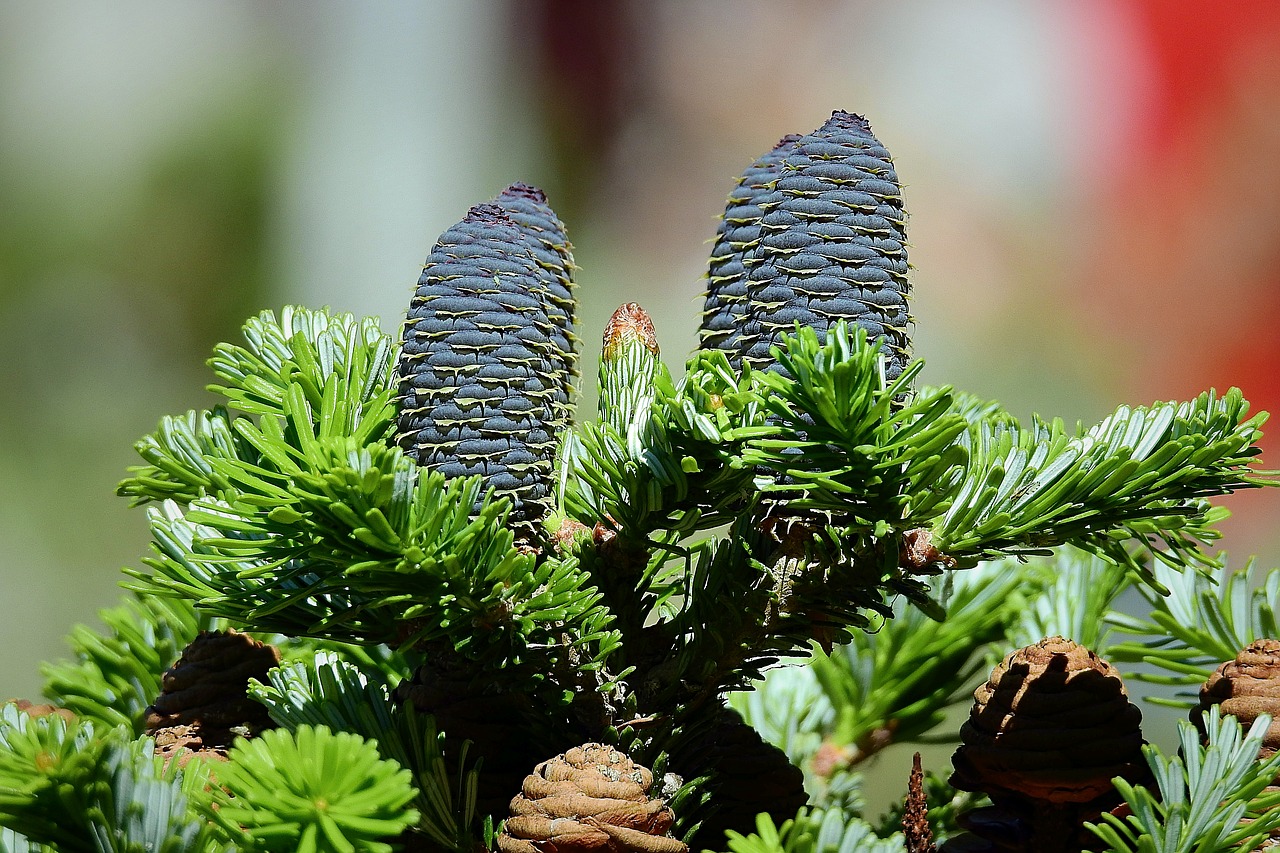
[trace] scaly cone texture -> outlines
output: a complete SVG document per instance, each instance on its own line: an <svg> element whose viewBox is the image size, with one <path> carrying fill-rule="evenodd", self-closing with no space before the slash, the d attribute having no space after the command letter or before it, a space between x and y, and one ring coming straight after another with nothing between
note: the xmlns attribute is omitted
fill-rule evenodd
<svg viewBox="0 0 1280 853"><path fill-rule="evenodd" d="M821 334L841 318L866 330L869 338L883 341L887 380L897 379L910 357L905 211L891 157L862 117L837 110L820 129L799 138L787 137L753 164L730 196L710 267L708 292L702 325L702 347L724 349L735 364L743 360L757 368L771 365L770 347L797 323L814 328Z"/></svg>
<svg viewBox="0 0 1280 853"><path fill-rule="evenodd" d="M913 759L913 767L910 775L907 795L901 823L907 853L937 853L928 819L928 805L924 787L924 778L920 752L915 752Z"/></svg>
<svg viewBox="0 0 1280 853"><path fill-rule="evenodd" d="M782 138L775 147L755 161L738 180L737 186L731 191L712 252L708 276L708 286L700 331L701 348L725 350L736 367L740 364L740 354L750 343L743 340L743 324L751 313L748 279L751 269L761 262L760 244L763 218L767 210L775 207L782 197L775 187L784 160L793 151L800 136L793 134Z"/></svg>
<svg viewBox="0 0 1280 853"><path fill-rule="evenodd" d="M400 388L397 443L421 465L453 477L483 474L487 485L513 501L512 522L528 530L550 510L552 469L557 435L569 422L569 394L576 361L572 331L571 261L561 227L539 190L519 184L507 189L496 203L474 206L463 220L446 231L429 255L408 312L397 369Z"/></svg>
<svg viewBox="0 0 1280 853"><path fill-rule="evenodd" d="M1270 758L1280 747L1280 641L1268 638L1254 641L1239 652L1235 659L1221 664L1200 689L1198 704L1189 715L1204 740L1203 715L1212 705L1218 705L1223 713L1235 716L1242 727L1247 730L1261 713L1269 715L1272 721L1265 735L1259 751L1259 759ZM1270 849L1280 846L1280 831L1273 831L1269 839L1258 849ZM1275 784L1265 789L1264 794L1271 794L1279 790Z"/></svg>
<svg viewBox="0 0 1280 853"><path fill-rule="evenodd" d="M542 763L523 782L521 793L510 802L511 814L497 840L500 853L586 853L590 851L616 853L687 853L688 847L668 834L675 817L662 799L648 796L653 783L652 772L611 747L590 742Z"/></svg>
<svg viewBox="0 0 1280 853"><path fill-rule="evenodd" d="M955 771L950 782L960 789L988 793L995 806L962 817L962 823L979 837L948 841L945 851L1005 850L1044 853L1080 850L1094 840L1081 825L1118 804L1120 798L1111 781L1117 775L1140 784L1148 775L1141 749L1140 710L1128 700L1122 680L1106 661L1070 640L1055 636L1009 654L993 671L988 682L974 691L975 703L961 731L962 744L953 756Z"/></svg>
<svg viewBox="0 0 1280 853"><path fill-rule="evenodd" d="M1191 714L1192 721L1203 732L1202 714L1212 705L1219 705L1223 714L1233 715L1246 730L1260 714L1268 714L1272 720L1263 741L1259 756L1266 759L1280 749L1280 641L1273 639L1261 639L1250 644L1238 654L1236 658L1219 666L1201 688L1199 704Z"/></svg>
<svg viewBox="0 0 1280 853"><path fill-rule="evenodd" d="M180 658L162 677L162 692L145 711L146 732L155 738L157 753L164 756L166 763L180 748L207 757L224 758L236 735L251 736L274 726L264 706L247 696L248 681L252 678L266 683L268 671L280 663L277 649L233 630L221 632L202 632L183 652Z"/></svg>

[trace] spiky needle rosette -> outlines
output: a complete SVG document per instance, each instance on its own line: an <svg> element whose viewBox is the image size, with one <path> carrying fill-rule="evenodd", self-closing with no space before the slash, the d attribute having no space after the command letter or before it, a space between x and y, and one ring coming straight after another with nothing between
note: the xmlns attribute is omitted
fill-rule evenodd
<svg viewBox="0 0 1280 853"><path fill-rule="evenodd" d="M556 437L569 421L569 394L575 367L571 281L572 262L562 228L539 190L519 184L509 187L494 203L473 207L463 220L446 231L429 255L408 312L397 370L400 390L397 443L421 465L453 477L481 474L487 486L512 500L512 522L525 526L535 523L548 512Z"/></svg>
<svg viewBox="0 0 1280 853"><path fill-rule="evenodd" d="M709 287L702 325L702 345L726 350L735 364L743 360L755 367L771 366L770 348L797 324L812 327L822 335L840 319L859 325L883 345L887 380L894 381L906 366L910 353L905 217L900 188L891 157L863 117L837 110L823 126L801 138L787 137L751 166L730 196L709 271Z"/></svg>

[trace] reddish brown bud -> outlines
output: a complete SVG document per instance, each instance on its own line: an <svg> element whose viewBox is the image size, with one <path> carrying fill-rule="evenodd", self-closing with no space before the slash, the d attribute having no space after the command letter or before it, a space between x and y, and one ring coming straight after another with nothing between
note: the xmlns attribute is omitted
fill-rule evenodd
<svg viewBox="0 0 1280 853"><path fill-rule="evenodd" d="M608 359L616 358L622 346L630 342L639 341L656 356L660 352L654 325L649 315L638 303L626 303L615 311L606 325L603 337L603 358Z"/></svg>

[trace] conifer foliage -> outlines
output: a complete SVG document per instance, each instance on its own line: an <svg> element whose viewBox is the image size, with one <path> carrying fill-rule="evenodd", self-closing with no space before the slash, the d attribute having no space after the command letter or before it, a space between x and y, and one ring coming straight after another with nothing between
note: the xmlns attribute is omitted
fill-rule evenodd
<svg viewBox="0 0 1280 853"><path fill-rule="evenodd" d="M1207 498L1274 481L1254 468L1261 422L1237 390L1118 411L1093 427L1040 418L1026 426L997 406L942 387L919 387L911 350L904 206L892 159L862 117L839 111L813 133L789 135L751 165L731 193L710 263L701 342L678 381L660 353L650 317L635 303L621 307L604 331L598 418L572 412L578 369L574 264L565 229L539 189L515 183L444 231L427 257L398 340L371 319L294 307L248 320L242 344L219 344L210 362L220 405L160 421L118 492L148 509L152 551L126 575L134 600L104 615L106 634L76 630L73 662L48 668L47 695L67 713L38 715L28 702L0 709L0 847L10 850L423 850L804 851L901 849L861 817L853 774L814 792L814 759L839 753L846 769L897 739L921 738L943 720L996 644L1028 632L1076 633L1083 620L1056 603L1107 598L1132 582L1158 601L1179 578L1202 576L1221 513ZM220 708L218 749L185 752L144 727L144 711L175 687L192 693L182 725L210 728L200 709ZM769 688L738 704L759 733L725 705L729 691L758 689L765 670L811 658L816 680L779 699ZM165 671L196 642L251 647L260 669L242 671L236 655L212 655L235 672ZM916 778L911 838L927 839L925 791L939 786ZM1100 829L1118 845L1160 822L1144 816ZM1239 773L1250 782L1215 828L1254 808L1259 773ZM1034 574L1017 562L1071 545L1078 555ZM818 745L809 736L834 719L840 742ZM1149 803L1132 785L1115 795ZM1169 770L1162 791L1184 778Z"/></svg>

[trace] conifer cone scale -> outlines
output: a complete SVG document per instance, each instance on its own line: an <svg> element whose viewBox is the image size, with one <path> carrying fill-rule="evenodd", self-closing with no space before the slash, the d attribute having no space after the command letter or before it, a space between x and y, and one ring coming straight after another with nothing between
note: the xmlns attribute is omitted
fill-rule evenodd
<svg viewBox="0 0 1280 853"><path fill-rule="evenodd" d="M768 207L776 206L781 198L775 187L784 160L793 150L800 135L792 134L782 138L775 147L755 161L738 180L738 184L730 194L718 231L710 262L707 291L700 332L701 347L725 350L735 368L740 366L741 353L751 342L743 340L743 321L751 312L747 277L752 267L760 263L761 222Z"/></svg>
<svg viewBox="0 0 1280 853"><path fill-rule="evenodd" d="M879 339L884 349L887 380L897 379L910 357L905 211L891 157L862 117L837 110L823 126L806 136L784 139L776 148L756 161L731 195L712 260L701 345L724 349L735 363L740 359L758 368L771 368L770 348L797 324L814 328L821 335L840 319L865 329L869 339Z"/></svg>
<svg viewBox="0 0 1280 853"><path fill-rule="evenodd" d="M1221 708L1222 713L1234 716L1246 730L1262 714L1268 714L1272 721L1264 737L1259 757L1268 757L1280 749L1280 639L1260 639L1246 646L1234 660L1221 664L1200 689L1198 705L1190 715L1196 727L1203 727L1202 713L1215 704Z"/></svg>
<svg viewBox="0 0 1280 853"><path fill-rule="evenodd" d="M523 526L535 523L549 511L551 474L557 434L568 424L570 383L575 366L568 248L562 232L539 191L515 184L496 203L474 206L463 220L444 232L428 257L409 309L396 371L400 385L397 443L420 464L450 477L482 475L487 485L513 500L512 521Z"/></svg>
<svg viewBox="0 0 1280 853"><path fill-rule="evenodd" d="M611 747L590 742L540 764L524 780L520 793L510 803L510 816L497 840L500 853L586 853L591 850L619 853L687 853L688 847L669 835L675 817L662 799L648 796L653 783L652 772Z"/></svg>
<svg viewBox="0 0 1280 853"><path fill-rule="evenodd" d="M266 683L268 671L280 663L279 650L232 629L219 632L202 632L184 650L179 659L162 677L162 692L145 711L146 732L155 738L157 752L168 762L179 750L206 757L223 759L237 735L251 736L275 726L265 707L246 695L250 678Z"/></svg>
<svg viewBox="0 0 1280 853"><path fill-rule="evenodd" d="M1129 700L1120 677L1106 661L1070 640L1055 636L1009 654L994 668L988 681L974 692L974 706L961 731L962 744L953 756L952 786L990 795L993 805L961 816L961 823L974 834L949 840L942 850L952 853L1005 850L1044 853L1074 853L1095 840L1082 826L1121 803L1112 781L1117 776L1141 785L1150 775L1142 754L1141 713Z"/></svg>

